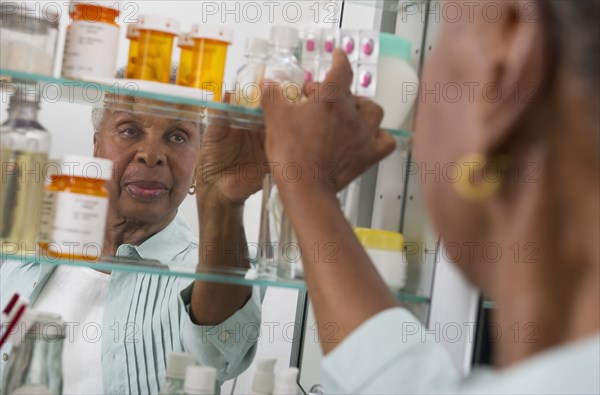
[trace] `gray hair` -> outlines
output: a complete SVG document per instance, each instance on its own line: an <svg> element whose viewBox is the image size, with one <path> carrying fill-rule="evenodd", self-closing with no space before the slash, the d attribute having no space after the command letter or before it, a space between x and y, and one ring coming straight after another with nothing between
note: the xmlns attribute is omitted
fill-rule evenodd
<svg viewBox="0 0 600 395"><path fill-rule="evenodd" d="M110 105L109 103L103 102L102 106L95 106L92 108L92 112L91 116L92 120L92 124L95 132L100 132L105 112L106 107ZM171 67L170 76L170 83L175 84L178 71L178 64L176 64ZM120 67L117 71L114 78L121 79L125 78L126 67Z"/></svg>

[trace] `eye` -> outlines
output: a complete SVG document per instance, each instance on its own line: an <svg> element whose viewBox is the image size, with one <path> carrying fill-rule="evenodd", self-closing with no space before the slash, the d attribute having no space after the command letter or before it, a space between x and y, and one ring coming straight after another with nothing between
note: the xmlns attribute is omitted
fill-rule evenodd
<svg viewBox="0 0 600 395"><path fill-rule="evenodd" d="M138 136L141 132L136 128L132 126L127 125L123 125L125 126L118 128L117 132L123 137L130 138Z"/></svg>
<svg viewBox="0 0 600 395"><path fill-rule="evenodd" d="M174 133L169 137L169 140L177 144L183 144L187 142L188 141L188 137L187 136L184 132L179 131Z"/></svg>

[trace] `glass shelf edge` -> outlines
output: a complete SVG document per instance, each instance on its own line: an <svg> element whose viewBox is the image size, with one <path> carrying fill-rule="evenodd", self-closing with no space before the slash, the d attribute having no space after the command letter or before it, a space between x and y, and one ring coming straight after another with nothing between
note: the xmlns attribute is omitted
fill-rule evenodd
<svg viewBox="0 0 600 395"><path fill-rule="evenodd" d="M402 13L406 11L410 6L421 6L425 4L427 0L344 0L345 4L366 6L372 8L381 9L387 11L398 13Z"/></svg>
<svg viewBox="0 0 600 395"><path fill-rule="evenodd" d="M99 82L58 78L45 75L28 73L5 68L0 68L0 76L7 76L16 79L33 82L52 83L68 87L87 88L91 87L102 92L116 94L130 94L144 98L171 104L187 105L201 107L235 114L239 114L241 118L233 120L233 124L238 124L236 121L247 124L247 126L254 126L262 124L263 111L259 108L251 108L210 101L198 100L181 96L177 96L127 88L127 83L135 83L135 80L127 80L123 87L114 88L114 86ZM384 128L397 139L411 139L413 133L409 131ZM68 102L75 102L72 98L68 98ZM255 117L253 118L243 118L245 117Z"/></svg>
<svg viewBox="0 0 600 395"><path fill-rule="evenodd" d="M304 281L298 279L264 278L259 276L243 277L242 274L247 271L240 269L224 269L213 272L208 270L197 272L195 266L189 265L177 265L180 270L165 270L169 266L160 264L155 261L138 260L136 264L126 264L115 262L94 262L48 258L42 259L38 256L18 256L10 254L0 254L0 262L4 265L10 261L25 264L37 264L58 266L62 265L76 267L84 267L107 271L116 271L128 273L137 273L188 278L194 280L201 280L218 283L247 286L275 287L295 289L302 291L307 289ZM393 294L399 302L410 304L429 304L429 297L411 294L399 290ZM255 274L252 268L251 273Z"/></svg>

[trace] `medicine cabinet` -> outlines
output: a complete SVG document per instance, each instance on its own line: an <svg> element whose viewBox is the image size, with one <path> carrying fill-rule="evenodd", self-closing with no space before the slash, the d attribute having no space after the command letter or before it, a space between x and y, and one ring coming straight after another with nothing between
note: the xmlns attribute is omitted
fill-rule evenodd
<svg viewBox="0 0 600 395"><path fill-rule="evenodd" d="M357 226L403 232L408 265L407 284L396 296L427 326L454 321L475 322L479 304L479 295L454 270L440 253L438 238L427 219L419 189L419 174L414 172L411 144L414 117L412 113L401 130L389 130L398 142L398 148L393 154L361 177ZM199 93L157 87L151 84L125 82L116 80L87 81L58 78L60 67L56 64L54 76L34 74L14 69L0 69L4 92L0 112L4 118L11 81L27 81L34 84L43 97L41 119L53 137L52 158L70 153L91 155L93 130L90 119L91 109L105 106L107 100L124 97L149 99L152 103L141 110L167 117L199 121L206 124L224 122L238 126L240 133L265 128L261 110L208 101ZM322 383L319 371L320 351L313 332L315 323L305 285L301 279L263 278L253 268L246 270L225 268L196 270L194 266L168 267L157 261L120 258L107 258L97 262L52 258L37 254L22 256L3 254L1 264L13 264L38 262L44 265L68 265L151 275L184 277L190 279L260 287L281 296L263 309L263 320L283 320L277 313L285 309L289 322L278 322L282 326L291 322L298 336L279 336L284 357L278 363L279 368L289 365L300 367L299 385L307 393ZM289 23L287 14L279 15L277 10L292 6L303 14L297 23L299 28L313 25L321 27L373 30L401 35L412 43L411 64L419 73L433 46L439 22L432 17L441 7L437 1L359 0L316 0L299 2L283 1L277 9L265 2L255 2L259 10L276 12L271 23ZM188 22L204 22L218 24L221 17L235 33L234 43L229 49L225 80L231 82L236 68L243 64L242 56L244 40L250 35L267 38L270 22L251 23L244 19L242 2L228 10L218 10L227 2L175 1L164 3L139 1L135 5L138 13L159 11ZM251 197L246 205L245 224L251 251L257 239L260 195ZM457 364L466 373L470 367L471 343L462 341L448 346ZM222 393L249 393L254 364L235 383L226 383ZM266 357L276 345L266 335L259 343L258 355ZM191 222L196 221L195 202L188 198L182 207ZM57 61L60 59L66 21L61 21ZM119 65L124 66L126 49L120 50ZM197 21L201 14L210 12L206 21ZM236 18L236 11L242 16L239 22L227 18ZM126 43L122 31L121 46Z"/></svg>

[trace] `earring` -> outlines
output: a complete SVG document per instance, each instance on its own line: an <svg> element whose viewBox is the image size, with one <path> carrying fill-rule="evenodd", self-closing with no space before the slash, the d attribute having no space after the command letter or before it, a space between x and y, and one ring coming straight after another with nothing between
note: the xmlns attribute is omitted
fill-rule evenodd
<svg viewBox="0 0 600 395"><path fill-rule="evenodd" d="M196 183L194 180L194 182L190 188L189 189L188 194L190 195L194 195L196 192Z"/></svg>
<svg viewBox="0 0 600 395"><path fill-rule="evenodd" d="M469 154L464 156L458 161L457 166L460 172L456 181L453 185L456 192L465 199L472 202L480 202L488 199L497 192L501 184L502 174L500 167L497 163L490 163L484 155L480 154Z"/></svg>

